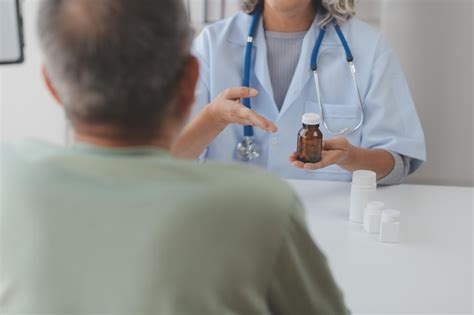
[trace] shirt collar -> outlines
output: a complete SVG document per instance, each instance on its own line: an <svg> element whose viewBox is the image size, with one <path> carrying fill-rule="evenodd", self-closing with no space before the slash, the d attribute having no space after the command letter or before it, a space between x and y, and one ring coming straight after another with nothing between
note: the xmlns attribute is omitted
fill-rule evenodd
<svg viewBox="0 0 474 315"><path fill-rule="evenodd" d="M157 156L162 157L171 158L169 151L158 147L148 146L142 146L120 147L107 147L95 145L90 143L82 142L77 142L72 145L72 149L75 151L93 154L113 156Z"/></svg>

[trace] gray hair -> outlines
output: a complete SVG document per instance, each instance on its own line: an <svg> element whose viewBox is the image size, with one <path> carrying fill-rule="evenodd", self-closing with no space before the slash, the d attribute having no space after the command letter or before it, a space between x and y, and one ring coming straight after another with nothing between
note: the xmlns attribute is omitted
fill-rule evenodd
<svg viewBox="0 0 474 315"><path fill-rule="evenodd" d="M324 26L328 24L334 20L341 25L345 23L350 18L355 15L355 5L354 0L313 0L317 8L321 11L322 15L322 19L319 25ZM248 13L252 13L256 8L264 5L264 0L241 0L241 6L244 12Z"/></svg>
<svg viewBox="0 0 474 315"><path fill-rule="evenodd" d="M38 21L40 39L45 56L46 67L65 107L67 117L73 124L82 123L104 124L115 127L121 132L120 136L133 137L152 137L158 133L160 125L176 99L177 85L181 77L186 59L189 55L192 38L192 33L182 1L170 0L43 0Z"/></svg>

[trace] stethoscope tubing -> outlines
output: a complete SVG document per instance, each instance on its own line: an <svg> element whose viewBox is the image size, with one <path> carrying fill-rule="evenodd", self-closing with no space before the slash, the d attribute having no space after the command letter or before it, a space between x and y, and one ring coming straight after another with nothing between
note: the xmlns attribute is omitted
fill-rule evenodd
<svg viewBox="0 0 474 315"><path fill-rule="evenodd" d="M250 88L250 77L252 62L252 56L253 44L254 38L261 14L256 12L255 12L253 16L252 21L248 35L247 39L245 56L244 71L242 86ZM244 126L244 137L252 137L254 134L253 126ZM250 109L251 109L251 101L248 97L241 100L243 105Z"/></svg>
<svg viewBox="0 0 474 315"><path fill-rule="evenodd" d="M314 46L311 57L311 69L313 72L316 91L316 96L323 124L327 131L335 135L342 135L354 132L358 130L362 127L364 120L364 109L363 100L357 80L353 54L347 41L340 27L337 23L334 23L334 27L344 49L347 63L348 63L350 70L352 79L358 100L361 114L358 124L352 128L345 128L341 130L333 130L327 123L321 94L320 79L318 71L318 58L321 46L326 34L327 30L326 26L320 28L319 34ZM259 8L252 13L252 20L248 34L246 46L244 68L244 72L242 86L250 88L250 82L252 62L252 53L254 40L257 28L261 15L261 9ZM254 131L252 126L244 126L244 138L253 137ZM250 109L251 109L251 101L248 97L241 100L243 105Z"/></svg>

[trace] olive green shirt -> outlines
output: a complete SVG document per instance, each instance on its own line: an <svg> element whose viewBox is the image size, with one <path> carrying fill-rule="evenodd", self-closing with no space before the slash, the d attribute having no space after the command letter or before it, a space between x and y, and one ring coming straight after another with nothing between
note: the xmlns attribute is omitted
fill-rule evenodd
<svg viewBox="0 0 474 315"><path fill-rule="evenodd" d="M0 313L4 315L17 314L91 315L95 314L138 315L160 314L167 315L189 314L216 315L239 314L289 314L293 315L320 314L346 314L341 294L330 274L325 258L314 244L304 223L302 205L288 185L272 175L243 165L209 163L203 164L173 159L164 151L150 148L108 149L81 144L68 148L32 141L2 146L1 183L1 248Z"/></svg>

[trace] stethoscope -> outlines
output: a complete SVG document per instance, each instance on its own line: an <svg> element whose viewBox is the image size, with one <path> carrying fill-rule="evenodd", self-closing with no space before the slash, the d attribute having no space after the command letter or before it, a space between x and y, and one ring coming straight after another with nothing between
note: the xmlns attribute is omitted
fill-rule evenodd
<svg viewBox="0 0 474 315"><path fill-rule="evenodd" d="M320 32L315 44L311 57L311 70L313 71L316 90L316 97L321 115L321 119L326 130L332 134L337 135L343 135L355 132L360 129L364 121L364 107L362 98L356 76L356 70L352 53L348 43L339 25L334 23L335 29L344 49L351 74L354 87L358 98L360 110L360 121L355 127L349 128L345 128L341 130L333 130L328 124L325 118L323 103L321 95L320 81L318 71L318 66L317 62L320 49L324 38L326 34L326 26L320 28ZM256 159L260 156L260 149L254 140L254 131L252 126L244 126L244 136L242 141L238 144L236 149L237 157L243 161L250 161ZM261 10L258 10L253 13L250 28L247 39L244 67L244 72L242 86L250 87L250 74L251 68L253 43L258 23L261 16ZM251 109L251 100L247 98L241 100L244 106Z"/></svg>

